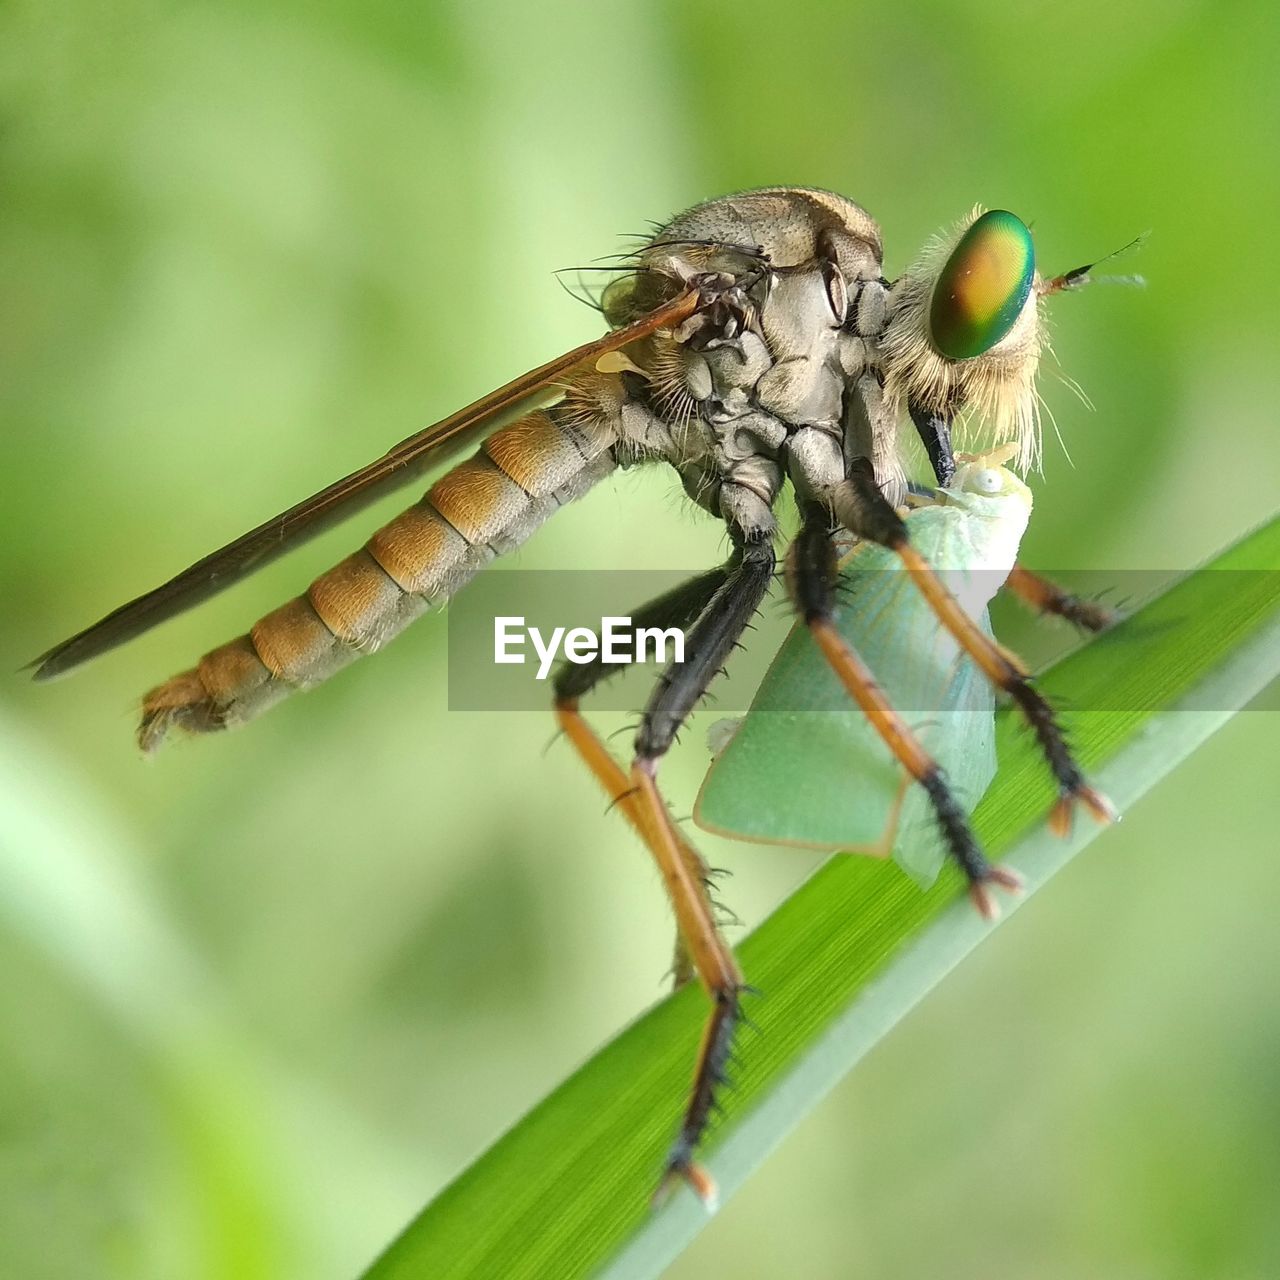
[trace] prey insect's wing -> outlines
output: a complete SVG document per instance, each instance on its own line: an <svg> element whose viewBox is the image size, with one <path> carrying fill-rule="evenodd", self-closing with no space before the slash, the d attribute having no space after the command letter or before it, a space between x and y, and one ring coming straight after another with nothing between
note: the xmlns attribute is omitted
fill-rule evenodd
<svg viewBox="0 0 1280 1280"><path fill-rule="evenodd" d="M870 727L851 705L805 628L797 623L774 658L745 717L717 756L702 786L694 812L698 825L721 834L764 842L887 853L901 772L887 749L876 752ZM839 608L838 625L847 639L852 617L884 616L896 592L890 571L876 572L877 548L865 545L854 557L868 572L846 572L843 579L851 591Z"/></svg>
<svg viewBox="0 0 1280 1280"><path fill-rule="evenodd" d="M795 627L775 659L745 719L714 762L702 788L695 813L699 825L719 833L764 842L893 856L913 876L927 883L936 876L946 851L924 794L912 786L885 743L852 704L803 626ZM943 769L966 807L976 803L994 775L993 694L968 657L959 652L890 552L864 543L842 571L847 593L838 613L837 627L875 674L884 691ZM913 542L931 559L945 564L966 516L955 509L936 507L913 512L908 520ZM983 607L979 622L990 629Z"/></svg>
<svg viewBox="0 0 1280 1280"><path fill-rule="evenodd" d="M405 439L376 460L328 486L205 557L160 586L115 609L99 621L46 652L33 663L37 681L60 675L126 642L212 596L361 509L393 489L416 478L474 444L506 422L546 402L546 397L567 374L658 330L678 326L707 304L702 294L691 288L632 322L528 372L446 418Z"/></svg>

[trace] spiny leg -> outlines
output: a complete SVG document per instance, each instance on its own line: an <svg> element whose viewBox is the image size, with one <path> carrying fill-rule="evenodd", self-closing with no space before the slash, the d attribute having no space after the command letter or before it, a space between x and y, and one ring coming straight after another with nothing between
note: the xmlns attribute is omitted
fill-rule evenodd
<svg viewBox="0 0 1280 1280"><path fill-rule="evenodd" d="M556 717L560 727L606 791L643 840L648 840L637 796L625 772L578 713L578 700L620 669L599 657L582 665L561 664L554 677ZM728 567L720 566L682 583L631 613L633 631L642 628L685 628L694 622L729 576ZM678 990L695 976L696 968L683 932L677 926L672 965L673 986ZM706 889L710 887L710 871L697 849L676 829L680 856Z"/></svg>
<svg viewBox="0 0 1280 1280"><path fill-rule="evenodd" d="M602 786L613 805L620 809L654 856L671 900L677 928L674 968L678 987L696 973L714 1000L720 990L741 988L741 977L728 946L719 932L714 905L708 893L706 866L698 852L670 820L663 805L661 828L655 829L651 809L642 796L643 787L628 776L580 712L575 698L557 698L555 709L557 723ZM699 1170L686 1171L699 1196L708 1202L714 1199L714 1184ZM694 1180L696 1175L704 1177L705 1187Z"/></svg>
<svg viewBox="0 0 1280 1280"><path fill-rule="evenodd" d="M658 767L678 732L728 658L769 589L775 565L774 551L766 536L743 541L728 579L687 635L684 664L667 668L647 706L636 739L631 775L652 828L669 858L676 850L679 836L656 786ZM709 977L693 941L686 935L698 971L713 1003L696 1064L693 1086L678 1136L668 1156L660 1192L676 1178L683 1177L705 1201L714 1196L714 1183L693 1157L709 1121L731 1048L733 1034L740 1017L739 999L745 984L725 944L716 968Z"/></svg>
<svg viewBox="0 0 1280 1280"><path fill-rule="evenodd" d="M1069 832L1074 802L1080 801L1099 822L1110 822L1117 816L1109 800L1086 782L1069 749L1050 705L1029 683L1026 671L1013 656L993 641L967 614L930 565L909 540L905 523L881 493L869 464L861 459L853 460L845 483L833 494L834 511L842 526L893 550L940 621L991 682L1009 695L1033 730L1059 788L1059 798L1050 815L1049 826L1059 836Z"/></svg>
<svg viewBox="0 0 1280 1280"><path fill-rule="evenodd" d="M745 984L729 947L719 932L714 909L701 874L702 860L671 822L651 775L634 770L629 778L579 712L576 700L556 701L557 721L612 800L621 809L650 850L662 876L676 920L680 942L676 956L694 969L713 1003L698 1054L691 1093L679 1135L668 1156L654 1201L665 1195L675 1178L684 1178L709 1210L716 1206L717 1188L710 1174L691 1157L714 1105L714 1089L721 1083L738 1014L738 998Z"/></svg>
<svg viewBox="0 0 1280 1280"><path fill-rule="evenodd" d="M1051 580L1016 563L1005 584L1011 591L1039 613L1057 615L1088 631L1096 633L1105 630L1117 621L1117 614L1095 601L1086 600L1065 590Z"/></svg>
<svg viewBox="0 0 1280 1280"><path fill-rule="evenodd" d="M556 710L559 723L590 768L650 848L667 888L684 948L712 1002L680 1131L667 1157L657 1195L662 1196L677 1179L684 1179L709 1208L716 1202L716 1183L693 1156L712 1114L740 1015L739 1002L745 984L730 949L720 934L705 880L705 864L674 824L657 787L658 766L680 728L723 665L768 590L775 562L768 541L744 542L730 567L691 582L685 595L672 593L636 614L650 626L677 617L680 604L691 610L701 594L697 620L687 633L684 664L668 666L645 709L628 778L578 712L578 698L607 673L590 666L564 671L557 677Z"/></svg>
<svg viewBox="0 0 1280 1280"><path fill-rule="evenodd" d="M837 630L833 620L839 569L833 536L837 530L827 507L812 501L802 505L803 526L789 550L786 567L789 592L796 609L836 676L900 763L927 793L950 853L968 880L970 897L984 918L993 919L1000 914L988 887L994 883L1014 893L1022 889L1021 879L1012 871L991 864L984 855L960 806L938 766L896 711L862 659Z"/></svg>

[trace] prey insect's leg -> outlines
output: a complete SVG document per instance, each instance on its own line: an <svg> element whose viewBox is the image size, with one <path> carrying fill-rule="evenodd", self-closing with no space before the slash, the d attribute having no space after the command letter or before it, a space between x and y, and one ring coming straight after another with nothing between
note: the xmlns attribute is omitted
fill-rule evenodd
<svg viewBox="0 0 1280 1280"><path fill-rule="evenodd" d="M1005 585L1015 594L1038 612L1057 615L1084 629L1095 633L1105 630L1117 621L1117 615L1099 603L1085 599L1068 592L1046 577L1016 563Z"/></svg>
<svg viewBox="0 0 1280 1280"><path fill-rule="evenodd" d="M994 883L1016 893L1022 882L1013 872L989 863L974 837L963 810L950 789L940 769L890 703L867 666L834 625L833 618L839 569L831 513L821 503L804 503L802 527L789 551L786 565L789 591L796 609L837 677L900 763L927 793L949 851L969 881L969 895L983 917L993 920L999 913L988 887Z"/></svg>
<svg viewBox="0 0 1280 1280"><path fill-rule="evenodd" d="M1087 784L1067 745L1050 705L1029 683L1025 669L972 620L926 560L909 541L905 523L881 493L869 464L857 458L849 468L847 481L834 494L835 513L841 524L852 532L882 544L895 552L936 616L992 683L1009 694L1031 727L1059 787L1059 798L1049 818L1051 830L1062 836L1069 831L1073 805L1079 800L1100 823L1114 820L1115 811L1105 796Z"/></svg>

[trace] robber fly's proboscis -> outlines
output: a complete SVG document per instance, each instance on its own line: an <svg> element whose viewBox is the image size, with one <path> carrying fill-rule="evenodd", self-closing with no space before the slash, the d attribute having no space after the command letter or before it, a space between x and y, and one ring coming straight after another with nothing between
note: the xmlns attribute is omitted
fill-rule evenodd
<svg viewBox="0 0 1280 1280"><path fill-rule="evenodd" d="M973 211L891 283L883 274L881 230L862 207L829 191L772 187L707 201L675 217L630 259L599 300L608 331L407 439L373 462L254 529L49 651L38 661L37 679L62 674L211 596L385 493L470 448L475 451L436 480L425 496L295 598L144 696L138 738L150 753L173 731L206 732L243 724L290 693L319 683L449 598L494 557L522 543L543 521L619 469L653 463L671 467L694 504L725 524L732 550L728 560L631 613L635 625L682 629L686 661L667 670L646 705L628 768L618 762L579 712L579 702L612 669L601 663L562 666L554 681L554 713L563 733L651 852L671 898L685 975L697 975L712 1002L690 1096L659 1182L660 1191L682 1178L710 1205L716 1185L696 1157L722 1081L746 986L707 895L705 866L690 840L673 821L657 785L660 761L765 597L777 570L777 504L789 481L801 526L785 555L786 586L798 616L850 696L927 799L947 853L963 871L979 912L995 915L994 887L1017 892L1018 877L986 859L946 778L837 626L837 541L851 535L887 548L956 644L1029 721L1059 789L1050 824L1064 832L1077 801L1102 822L1114 816L1107 800L1085 782L1048 706L1019 665L959 604L912 541L900 506L907 493L907 435L917 432L939 487L951 484L956 467L952 433L965 423L1009 444L1022 470L1036 463L1039 445L1037 378L1043 300L1086 280L1087 266L1047 279L1038 274L1028 226L1007 210ZM1017 565L1008 586L1037 606L1097 629L1107 620L1100 611Z"/></svg>

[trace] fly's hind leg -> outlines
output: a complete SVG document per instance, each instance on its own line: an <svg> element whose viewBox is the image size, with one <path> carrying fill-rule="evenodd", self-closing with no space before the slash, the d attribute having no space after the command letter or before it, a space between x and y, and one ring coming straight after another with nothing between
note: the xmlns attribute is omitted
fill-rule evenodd
<svg viewBox="0 0 1280 1280"><path fill-rule="evenodd" d="M1087 631L1096 633L1105 630L1117 621L1117 614L1095 601L1088 600L1066 591L1051 580L1016 563L1006 583L1007 588L1039 613L1059 616Z"/></svg>
<svg viewBox="0 0 1280 1280"><path fill-rule="evenodd" d="M999 915L989 887L994 884L1016 893L1022 886L1020 878L1011 871L988 862L970 828L964 812L938 766L893 707L868 667L835 627L833 618L839 569L834 537L838 529L827 507L811 501L802 506L803 525L789 551L786 568L789 592L795 607L827 661L847 691L903 767L927 794L949 851L968 880L971 900L987 920Z"/></svg>
<svg viewBox="0 0 1280 1280"><path fill-rule="evenodd" d="M642 610L632 621L668 625L692 622L686 633L685 662L667 667L645 709L629 774L622 770L580 714L577 700L607 673L604 667L563 668L556 680L556 715L561 728L651 851L668 892L683 946L712 1004L697 1057L692 1087L678 1135L668 1154L658 1192L662 1196L678 1178L687 1182L709 1208L715 1206L716 1183L694 1158L725 1077L745 983L730 949L721 935L707 887L705 864L675 825L657 786L658 767L680 728L727 659L768 590L774 567L774 551L767 540L744 541L728 567L701 577Z"/></svg>
<svg viewBox="0 0 1280 1280"><path fill-rule="evenodd" d="M1051 706L1032 686L1024 668L973 621L928 562L910 542L905 523L881 493L869 464L857 458L849 468L847 480L833 495L835 514L843 527L892 549L941 623L993 684L1008 694L1034 732L1058 786L1059 798L1049 818L1050 828L1060 836L1068 833L1075 802L1080 802L1100 823L1113 821L1116 813L1107 798L1087 783L1066 742Z"/></svg>
<svg viewBox="0 0 1280 1280"><path fill-rule="evenodd" d="M619 668L597 659L580 665L562 663L554 677L556 721L609 796L611 804L617 806L642 838L647 840L641 803L626 774L578 712L578 701ZM631 615L632 628L685 629L695 621L730 575L723 565L687 581L636 610ZM674 986L678 989L692 979L697 972L684 935L677 926L672 968ZM694 846L677 830L679 852L691 875L710 889L710 871Z"/></svg>

